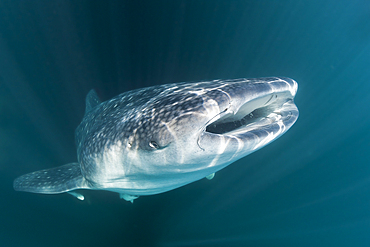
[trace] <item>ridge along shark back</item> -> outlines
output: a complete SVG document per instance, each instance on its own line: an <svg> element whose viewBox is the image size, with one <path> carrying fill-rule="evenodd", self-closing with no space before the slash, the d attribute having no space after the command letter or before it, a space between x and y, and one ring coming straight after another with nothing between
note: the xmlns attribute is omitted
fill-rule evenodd
<svg viewBox="0 0 370 247"><path fill-rule="evenodd" d="M139 196L162 193L204 178L211 179L217 171L272 142L282 135L295 123L299 115L294 99L298 86L294 80L282 77L273 77L269 78L218 80L190 83L177 83L155 86L126 92L102 103L93 89L86 97L86 110L83 120L75 131L78 161L54 168L34 172L18 177L14 182L14 190L47 194L55 194L67 192L81 200L85 199L83 195L74 191L78 189L106 190L119 193L121 198L131 202Z"/></svg>

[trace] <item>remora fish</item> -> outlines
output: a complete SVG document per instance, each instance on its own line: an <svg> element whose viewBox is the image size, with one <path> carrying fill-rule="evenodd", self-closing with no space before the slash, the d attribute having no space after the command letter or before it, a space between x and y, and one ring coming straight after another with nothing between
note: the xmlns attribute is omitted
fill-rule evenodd
<svg viewBox="0 0 370 247"><path fill-rule="evenodd" d="M72 190L81 189L106 190L119 193L120 197L131 202L139 196L157 194L171 190L206 177L210 180L216 172L237 160L265 146L285 133L297 120L298 110L293 101L298 85L293 79L280 77L269 78L220 80L191 83L176 83L145 88L127 92L101 103L93 89L86 97L86 115L76 130L76 138L78 163L71 163L59 167L38 171L21 176L14 181L14 190L48 194L68 192L83 201L83 196Z"/></svg>

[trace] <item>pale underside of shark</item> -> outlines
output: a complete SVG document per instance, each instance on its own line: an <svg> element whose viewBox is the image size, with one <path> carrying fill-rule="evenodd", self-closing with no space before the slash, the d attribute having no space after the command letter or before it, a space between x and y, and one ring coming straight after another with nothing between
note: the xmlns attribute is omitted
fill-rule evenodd
<svg viewBox="0 0 370 247"><path fill-rule="evenodd" d="M298 85L293 79L280 77L269 78L218 80L190 83L176 83L150 87L131 91L121 94L107 101L101 103L93 89L87 96L85 116L76 130L76 138L78 161L54 168L33 172L17 178L14 182L14 190L48 194L55 194L67 192L83 200L83 195L74 191L78 189L106 190L119 193L121 198L132 202L136 198L143 195L150 195L166 192L206 177L210 180L217 171L272 142L283 134L294 124L298 117L298 109L294 103L294 99Z"/></svg>

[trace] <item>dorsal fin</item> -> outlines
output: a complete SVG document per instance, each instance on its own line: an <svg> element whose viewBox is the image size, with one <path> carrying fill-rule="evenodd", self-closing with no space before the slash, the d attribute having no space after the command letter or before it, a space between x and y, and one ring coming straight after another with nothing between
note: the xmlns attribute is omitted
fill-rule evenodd
<svg viewBox="0 0 370 247"><path fill-rule="evenodd" d="M91 90L90 90L86 97L86 104L85 115L92 109L96 106L100 104L101 102L95 90L93 89Z"/></svg>

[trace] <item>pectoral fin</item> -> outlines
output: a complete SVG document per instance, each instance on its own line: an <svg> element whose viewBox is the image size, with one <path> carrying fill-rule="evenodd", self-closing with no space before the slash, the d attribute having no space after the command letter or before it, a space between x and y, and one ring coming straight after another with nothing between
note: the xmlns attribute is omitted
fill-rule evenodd
<svg viewBox="0 0 370 247"><path fill-rule="evenodd" d="M23 175L15 179L13 184L15 191L21 191L37 193L52 194L67 192L72 190L85 188L85 189L89 188L87 181L84 178L81 173L80 165L77 163L71 163L55 168L42 170Z"/></svg>

